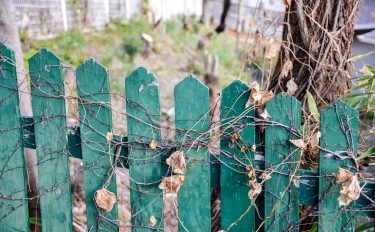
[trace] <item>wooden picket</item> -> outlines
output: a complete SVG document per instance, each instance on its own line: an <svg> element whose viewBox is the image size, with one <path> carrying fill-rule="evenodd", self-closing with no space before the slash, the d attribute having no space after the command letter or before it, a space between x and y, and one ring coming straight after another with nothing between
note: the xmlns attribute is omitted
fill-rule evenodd
<svg viewBox="0 0 375 232"><path fill-rule="evenodd" d="M254 166L254 153L251 148L255 143L255 135L254 126L249 126L243 131L234 131L233 128L241 123L251 123L254 121L246 116L254 116L254 110L250 108L245 109L245 107L250 95L249 87L244 83L240 81L235 81L222 90L221 113L221 138L220 142L221 152L220 179L221 187L221 229L226 230L233 224L233 231L253 231L255 228L255 209L248 195L250 188L247 184L249 180L246 174L246 169L242 164ZM245 151L243 148L245 145Z"/></svg>
<svg viewBox="0 0 375 232"><path fill-rule="evenodd" d="M24 153L22 143L23 141L21 125L21 117L19 107L19 99L17 91L18 88L17 81L14 52L7 46L0 44L0 113L2 120L0 120L0 170L1 192L0 223L0 231L29 231L28 202L25 198L27 197L26 180L26 172L24 160Z"/></svg>
<svg viewBox="0 0 375 232"><path fill-rule="evenodd" d="M271 173L271 179L265 181L265 211L265 230L276 231L298 231L298 227L299 213L298 209L299 203L299 193L297 179L292 178L298 174L299 163L301 150L296 148L293 144L288 141L298 139L297 134L299 133L301 125L301 105L299 101L293 97L287 94L281 93L272 98L266 105L266 109L272 118L272 122L287 126L289 129L281 127L277 125L267 127L265 130L265 169L267 174Z"/></svg>
<svg viewBox="0 0 375 232"><path fill-rule="evenodd" d="M336 179L331 175L338 172L338 166L355 173L357 169L354 160L356 156L358 143L358 122L359 124L358 112L340 100L339 99L325 108L321 113L320 120L321 118L320 131L321 131L320 146L325 150L321 150L319 161L319 174L321 177L319 181L319 210L322 214L319 218L319 231L354 231L354 215L348 213L352 211L342 212L339 210L343 207L338 204L337 199L340 194L340 186L336 185ZM339 156L349 157L349 159L340 160Z"/></svg>
<svg viewBox="0 0 375 232"><path fill-rule="evenodd" d="M38 167L38 176L40 196L40 203L42 222L42 227L47 231L72 231L72 212L71 208L72 204L70 182L69 164L67 148L68 142L67 140L65 102L64 95L63 70L61 61L57 56L47 49L43 48L35 55L29 59L30 76L32 100L32 106L35 123L34 127L35 133L36 148Z"/></svg>
<svg viewBox="0 0 375 232"><path fill-rule="evenodd" d="M128 141L135 144L128 148L129 158L129 167L131 183L131 199L132 221L133 231L150 231L164 228L163 203L163 192L158 188L162 175L161 156L157 147L154 151L150 145L152 141L160 145L160 107L159 98L158 81L154 75L144 68L140 67L131 73L125 80L125 92L127 100L126 104L128 132ZM149 227L149 222L151 215L158 221L154 227Z"/></svg>
<svg viewBox="0 0 375 232"><path fill-rule="evenodd" d="M199 139L207 135L210 126L209 105L209 89L203 83L193 76L188 76L176 86L174 91L175 101L176 137L179 142L185 146L176 149L183 149L187 165L187 170L185 174L185 181L178 193L178 205L179 231L211 231L210 210L210 155L206 146L199 144Z"/></svg>
<svg viewBox="0 0 375 232"><path fill-rule="evenodd" d="M131 191L132 231L159 231L164 229L163 192L158 186L165 175L173 175L165 166L165 155L168 149L160 138L160 104L157 78L145 68L141 67L132 72L125 80L126 109L128 134L124 136L112 135L112 113L108 71L93 59L89 59L76 69L79 107L80 126L67 131L63 71L60 59L47 49L43 49L29 60L33 117L20 117L15 64L13 51L0 43L0 115L7 120L0 120L0 231L29 231L25 169L23 147L37 150L42 227L44 231L72 231L72 208L68 156L82 159L84 167L84 186L86 197L88 231L119 231L117 203L109 213L96 206L94 198L97 191L104 187L116 195L116 166L129 168ZM301 169L299 165L301 152L290 140L304 139L301 133L301 104L293 97L285 93L278 94L265 105L271 117L267 122L254 119L254 106L245 107L250 95L249 87L241 81L234 81L221 92L220 154L210 154L207 144L213 143L210 132L209 99L208 88L193 76L188 76L175 87L176 150L184 150L187 166L185 181L178 192L177 201L179 225L178 231L211 231L210 186L221 189L221 229L233 231L256 231L261 224L260 231L299 231L299 205L316 206L319 214L318 231L354 231L354 214L361 213L375 219L375 213L371 200L362 196L355 202L344 208L338 204L340 185L336 185L333 173L337 173L340 167L355 173L357 168L353 160L356 156L358 141L358 112L339 100L326 107L321 113L320 132L321 130L319 172ZM264 181L263 190L254 202L249 198L248 173L252 166L256 169L258 184L262 181L258 175L262 173L271 174L271 179ZM373 197L375 193L375 184L367 183L363 190L368 196ZM265 125L264 138L255 133L255 124L260 122ZM257 149L258 144L264 147L264 160L259 159L259 152L256 157L253 151L263 152L263 148ZM213 156L219 164L210 165ZM155 225L150 223L151 216L157 220ZM368 211L360 212L366 206ZM122 146L113 146L122 142Z"/></svg>
<svg viewBox="0 0 375 232"><path fill-rule="evenodd" d="M96 206L94 199L97 190L104 188L116 195L116 180L113 167L116 158L113 154L113 150L111 146L112 122L112 115L110 90L107 70L92 58L87 60L76 69L77 81L77 89L79 100L79 114L81 126L80 129L82 153L82 157L84 166L84 186L86 202L87 222L89 231L117 231L118 225L112 221L118 220L117 203L113 208L109 213L97 207ZM109 139L106 138L109 133Z"/></svg>

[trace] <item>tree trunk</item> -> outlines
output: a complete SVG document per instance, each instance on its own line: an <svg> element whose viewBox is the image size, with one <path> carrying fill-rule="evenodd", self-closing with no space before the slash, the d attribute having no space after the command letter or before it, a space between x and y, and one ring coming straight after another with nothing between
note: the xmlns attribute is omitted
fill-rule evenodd
<svg viewBox="0 0 375 232"><path fill-rule="evenodd" d="M26 71L24 70L24 66L21 43L15 18L15 13L12 0L0 0L0 41L1 41L9 46L14 50L16 61L16 66L18 87L20 103L20 111L22 116L32 116L31 100L29 91L26 80ZM25 159L26 163L28 180L27 184L28 188L28 196L31 198L39 195L37 180L36 151L29 149L25 149ZM35 199L29 202L29 213L31 218L38 218L39 213L38 200L36 197Z"/></svg>
<svg viewBox="0 0 375 232"><path fill-rule="evenodd" d="M320 108L342 96L350 87L350 83L348 79L351 75L352 71L352 63L348 60L352 55L352 45L354 33L354 28L355 18L362 0L318 0L314 1L306 0L292 0L290 6L286 9L284 29L280 52L275 70L270 80L268 89L277 92L287 92L287 82L293 78L298 87L295 97L305 103L307 91L311 92L318 105ZM294 66L284 75L282 75L284 65L289 59ZM289 69L285 66L284 71Z"/></svg>
<svg viewBox="0 0 375 232"><path fill-rule="evenodd" d="M231 0L224 0L223 10L220 21L220 25L214 30L218 33L219 33L223 32L225 29L226 25L225 21L229 11L231 3Z"/></svg>

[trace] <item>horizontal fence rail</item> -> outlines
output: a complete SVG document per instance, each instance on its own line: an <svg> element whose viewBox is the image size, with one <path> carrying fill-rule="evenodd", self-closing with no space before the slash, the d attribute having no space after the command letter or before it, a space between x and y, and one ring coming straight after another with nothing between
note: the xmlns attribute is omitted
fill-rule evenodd
<svg viewBox="0 0 375 232"><path fill-rule="evenodd" d="M190 74L174 88L175 114L175 136L169 141L162 140L158 79L144 67L137 68L125 80L127 135L113 135L112 110L108 71L92 57L76 69L76 83L77 97L66 96L61 60L48 49L43 49L29 60L33 117L20 116L15 60L13 50L0 43L0 171L0 231L29 231L27 180L23 148L36 149L41 212L41 225L44 231L73 231L72 200L70 180L69 158L82 159L88 231L123 231L118 212L116 181L118 167L129 169L130 187L131 225L127 230L138 231L164 231L164 197L166 192L178 193L174 206L178 211L178 231L211 231L211 189L221 189L221 229L227 231L299 231L300 223L307 217L299 211L306 206L316 217L318 231L354 231L354 215L360 215L375 218L375 183L362 181L361 197L345 207L339 205L340 188L333 173L337 173L340 167L354 174L359 170L355 161L358 144L358 113L340 99L325 107L320 114L320 149L318 170L304 170L301 161L304 148L292 142L303 138L301 123L302 110L300 102L292 96L285 93L278 94L266 103L264 108L272 117L267 120L256 116L256 106L247 102L252 94L250 87L237 79L221 91L220 127L212 129L214 123L210 121L209 89L198 79ZM79 126L67 127L65 100L78 99L78 110ZM104 207L98 200L101 194L107 194ZM168 187L163 190L162 185L173 185L177 183L178 187ZM212 148L220 144L219 150ZM178 171L174 165L181 165Z"/></svg>

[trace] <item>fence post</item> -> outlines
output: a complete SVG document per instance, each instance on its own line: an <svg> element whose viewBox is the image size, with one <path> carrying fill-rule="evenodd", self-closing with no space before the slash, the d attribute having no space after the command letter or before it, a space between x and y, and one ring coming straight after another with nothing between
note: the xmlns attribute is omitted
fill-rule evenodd
<svg viewBox="0 0 375 232"><path fill-rule="evenodd" d="M301 149L297 148L289 142L290 140L299 139L301 124L301 103L295 98L285 93L281 93L273 97L270 101L266 103L266 109L271 117L271 122L280 124L266 127L265 132L265 172L271 176L271 179L265 181L264 188L265 196L264 200L265 214L264 218L265 222L265 231L298 231L299 211L299 187L298 180L294 177L298 175L298 170L300 162L301 153ZM279 126L284 125L285 127Z"/></svg>
<svg viewBox="0 0 375 232"><path fill-rule="evenodd" d="M26 173L24 157L23 140L21 124L21 117L19 105L19 100L17 80L15 56L13 50L1 43L0 44L0 115L3 118L0 123L0 186L1 197L0 218L0 231L29 231L29 223L28 204L26 182Z"/></svg>
<svg viewBox="0 0 375 232"><path fill-rule="evenodd" d="M244 130L234 131L242 124L249 124L254 121L247 116L254 116L254 108L245 108L250 95L249 87L241 81L237 80L233 82L222 91L221 110L221 122L220 131L221 139L220 143L221 151L220 157L221 191L221 229L226 230L231 226L233 231L251 231L255 230L255 208L251 200L248 195L250 188L247 184L249 179L246 173L246 169L245 165L254 165L254 152L250 149L255 143L255 130L254 126L248 125Z"/></svg>
<svg viewBox="0 0 375 232"><path fill-rule="evenodd" d="M60 0L61 5L61 9L62 17L63 21L64 31L67 31L68 29L68 23L67 18L66 5L65 0Z"/></svg>
<svg viewBox="0 0 375 232"><path fill-rule="evenodd" d="M36 149L38 165L38 176L39 184L42 227L44 231L72 231L72 207L69 164L67 135L63 77L63 70L61 60L53 53L47 49L43 48L35 55L29 59L30 75L32 99L32 105L34 118L34 122Z"/></svg>
<svg viewBox="0 0 375 232"><path fill-rule="evenodd" d="M358 126L359 120L358 112L339 99L322 110L320 118L320 129L321 133L320 144L321 149L319 160L319 191L319 231L354 231L354 212L350 214L350 210L343 212L340 210L345 206L340 206L337 198L340 196L340 186L336 186L336 180L331 173L338 173L338 166L352 172L356 172L356 166L353 160L356 156L358 143ZM341 160L332 153L349 158ZM346 207L350 209L354 204L353 203Z"/></svg>
<svg viewBox="0 0 375 232"><path fill-rule="evenodd" d="M114 223L109 220L117 221L118 217L117 204L108 212L102 209L96 205L94 198L97 190L104 188L116 195L116 176L114 171L114 167L115 162L118 157L114 157L111 145L112 135L107 133L112 133L112 113L110 92L108 74L106 69L94 59L90 58L77 68L76 72L77 76L77 87L79 107L80 129L82 153L84 168L84 187L86 199L86 205L88 228L89 231L100 231L104 230L111 231L117 231L118 227L117 223Z"/></svg>
<svg viewBox="0 0 375 232"><path fill-rule="evenodd" d="M176 133L176 137L181 146L176 149L183 149L187 165L185 176L185 181L178 193L178 203L179 231L186 230L191 231L199 229L199 231L211 231L210 196L210 155L208 147L211 142L209 138L210 119L209 104L210 104L208 88L199 80L191 75L176 85L174 90L175 102ZM205 140L208 145L200 144L199 140Z"/></svg>
<svg viewBox="0 0 375 232"><path fill-rule="evenodd" d="M162 165L161 150L157 146L155 150L151 148L150 144L153 140L160 145L160 107L159 98L158 81L155 76L143 67L139 67L128 76L125 80L126 108L127 116L128 140L129 145L128 152L130 183L131 188L130 192L131 198L132 221L133 231L146 231L163 230L164 226L163 203L163 193L159 187L160 181L163 177L162 172ZM149 224L151 215L155 218L157 222L152 228Z"/></svg>

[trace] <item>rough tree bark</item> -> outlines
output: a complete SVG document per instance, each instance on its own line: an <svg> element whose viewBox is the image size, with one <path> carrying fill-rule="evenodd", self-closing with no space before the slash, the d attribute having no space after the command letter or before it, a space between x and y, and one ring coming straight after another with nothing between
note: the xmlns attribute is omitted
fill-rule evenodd
<svg viewBox="0 0 375 232"><path fill-rule="evenodd" d="M306 96L306 91L310 91L320 108L343 95L350 86L348 79L352 72L352 63L347 61L352 55L352 45L354 33L354 28L355 18L362 0L292 0L289 7L286 10L282 43L276 67L269 84L269 89L277 93L287 91L287 83L292 77L299 88L294 96L305 103ZM281 76L284 65L289 59L293 65L291 70L287 72L285 77Z"/></svg>
<svg viewBox="0 0 375 232"><path fill-rule="evenodd" d="M21 116L32 116L31 99L26 80L26 71L24 70L24 66L21 43L15 18L15 13L12 0L0 0L0 41L11 47L15 51L17 77L20 103ZM35 150L25 149L25 158L27 170L28 182L28 196L31 198L39 195L37 179L36 155ZM39 213L38 200L36 197L35 200L29 201L29 213L31 218L38 218Z"/></svg>

